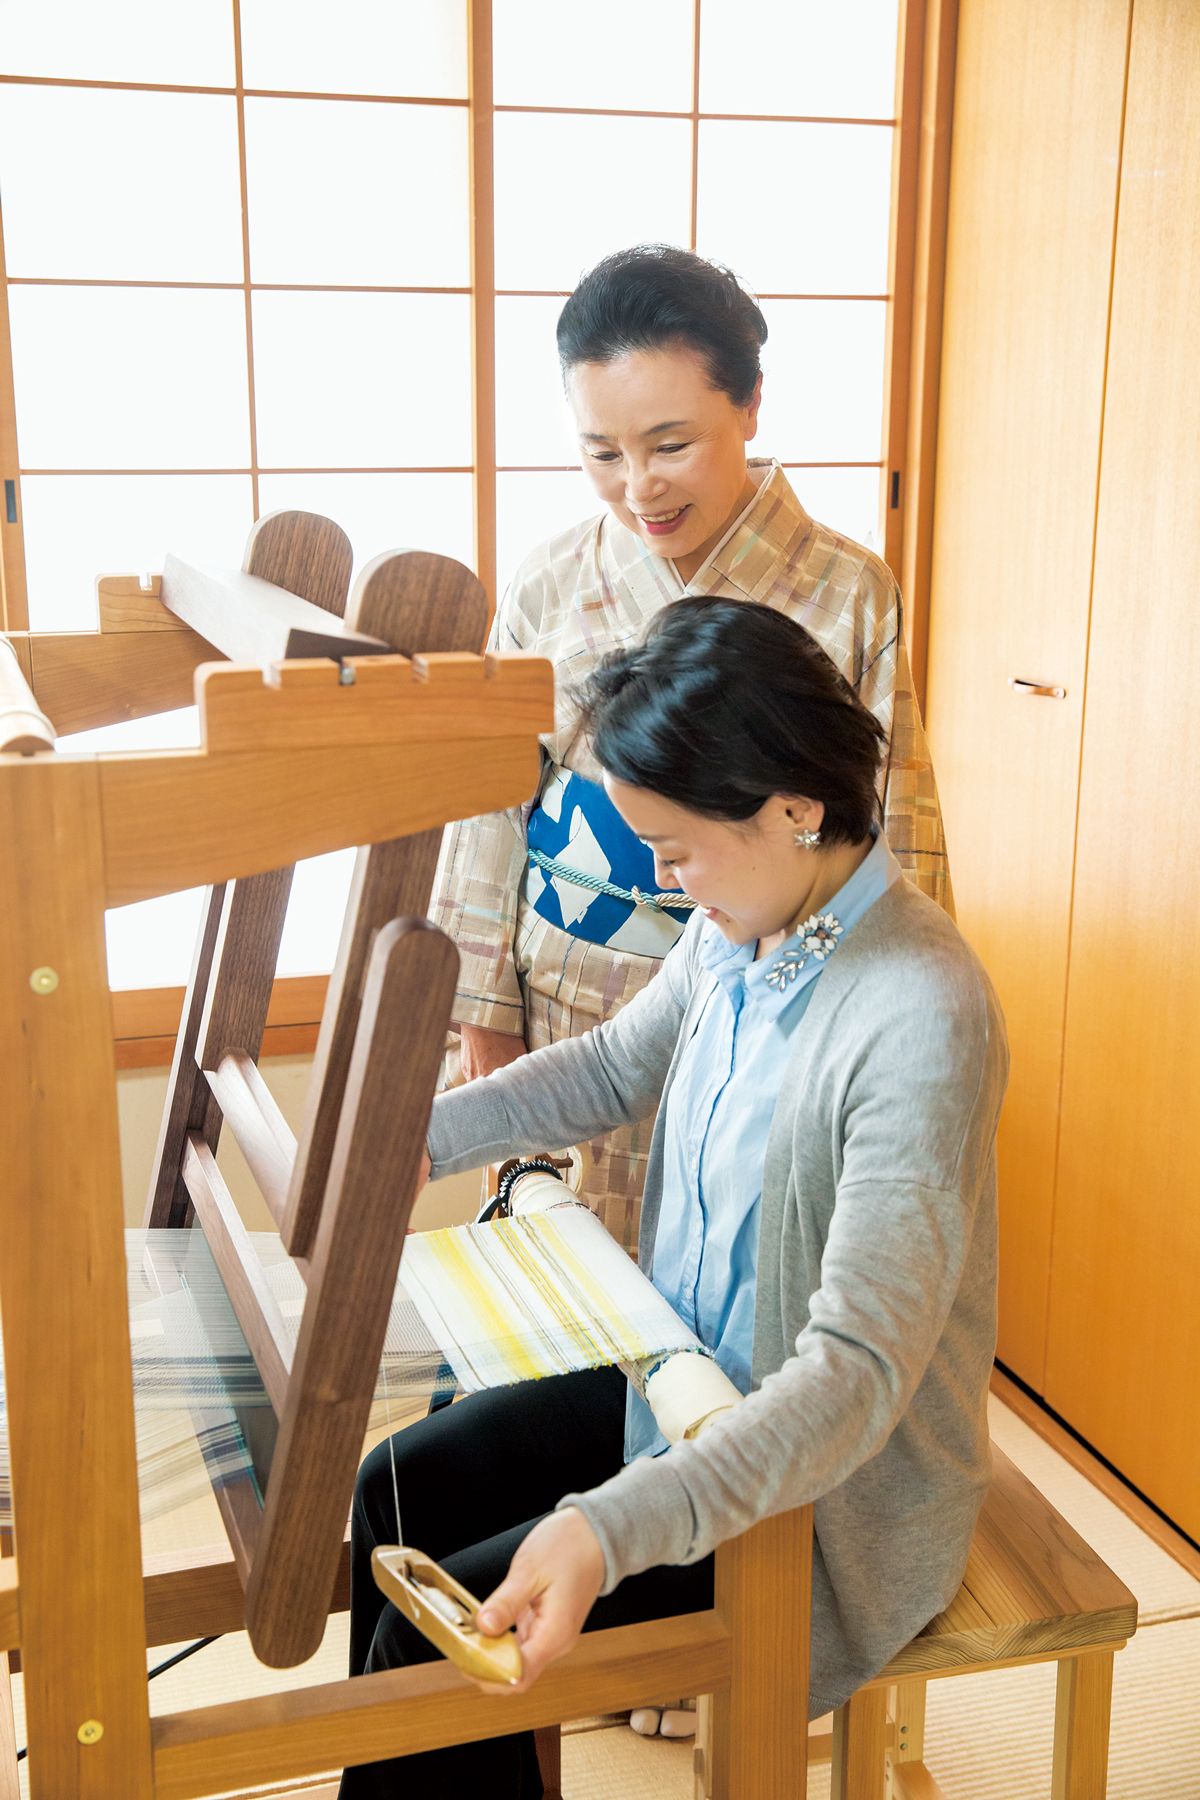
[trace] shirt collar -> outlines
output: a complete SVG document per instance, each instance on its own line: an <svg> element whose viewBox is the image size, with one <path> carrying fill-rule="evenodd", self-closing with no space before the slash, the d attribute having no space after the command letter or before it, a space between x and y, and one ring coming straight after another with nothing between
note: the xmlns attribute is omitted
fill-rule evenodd
<svg viewBox="0 0 1200 1800"><path fill-rule="evenodd" d="M778 1018L825 967L865 913L903 874L882 832L873 827L873 844L864 860L815 917L834 923L817 932L803 930L807 920L768 957L754 961L754 943L732 945L712 920L705 923L698 948L700 959L738 1006L743 988L746 998ZM832 947L822 956L819 947L807 947L804 940L815 935ZM773 981L767 977L779 970Z"/></svg>

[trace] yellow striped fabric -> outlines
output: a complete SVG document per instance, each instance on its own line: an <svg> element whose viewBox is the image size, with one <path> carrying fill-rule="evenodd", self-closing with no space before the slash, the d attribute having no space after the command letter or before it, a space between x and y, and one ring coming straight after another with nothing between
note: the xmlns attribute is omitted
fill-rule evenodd
<svg viewBox="0 0 1200 1800"><path fill-rule="evenodd" d="M581 1206L562 1206L551 1211L414 1235L406 1242L401 1271L402 1285L433 1339L440 1344L465 1392L589 1368L642 1360L678 1350L698 1348L697 1340L591 1213Z"/></svg>

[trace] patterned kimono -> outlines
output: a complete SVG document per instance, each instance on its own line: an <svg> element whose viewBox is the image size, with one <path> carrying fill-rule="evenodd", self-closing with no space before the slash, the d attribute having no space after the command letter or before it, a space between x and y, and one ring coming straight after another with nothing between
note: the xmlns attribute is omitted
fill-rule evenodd
<svg viewBox="0 0 1200 1800"><path fill-rule="evenodd" d="M618 867L647 854L600 797L586 815L571 804L572 775L596 784L601 774L578 727L572 690L606 653L636 641L659 609L686 595L722 596L772 605L803 625L819 642L886 729L889 749L881 780L884 826L890 845L909 878L950 911L953 906L935 781L910 678L897 584L879 557L811 519L774 461L750 463L758 492L690 583L682 583L671 560L654 554L608 512L561 533L525 561L496 613L490 647L548 656L556 668L556 730L544 741L539 795L529 807L463 821L447 833L433 915L460 948L461 966L454 1021L523 1035L530 1049L585 1032L609 1017L644 987L681 931L687 915L600 894L606 869L624 889ZM591 1145L583 1193L620 1243L634 1251L651 1118ZM584 872L587 887L559 878L570 862Z"/></svg>

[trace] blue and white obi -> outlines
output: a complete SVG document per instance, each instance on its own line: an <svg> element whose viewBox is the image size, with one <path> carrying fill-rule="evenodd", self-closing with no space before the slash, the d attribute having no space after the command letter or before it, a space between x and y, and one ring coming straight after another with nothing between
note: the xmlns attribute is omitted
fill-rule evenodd
<svg viewBox="0 0 1200 1800"><path fill-rule="evenodd" d="M527 833L529 860L523 889L526 900L544 920L571 935L624 953L663 958L677 941L690 915L690 903L682 896L660 894L656 884L653 855L622 818L602 786L561 766L553 767L529 819Z"/></svg>

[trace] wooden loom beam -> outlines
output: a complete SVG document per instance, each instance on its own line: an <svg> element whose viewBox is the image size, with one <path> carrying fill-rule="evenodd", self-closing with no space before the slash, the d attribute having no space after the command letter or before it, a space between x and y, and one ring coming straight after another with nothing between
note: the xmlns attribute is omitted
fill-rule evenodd
<svg viewBox="0 0 1200 1800"><path fill-rule="evenodd" d="M294 1162L282 1230L283 1242L294 1257L307 1257L317 1228L350 1066L369 951L376 934L390 919L426 915L442 837L441 829L432 829L400 839L367 845L358 851L344 926L324 1008L301 1135ZM461 565L415 551L373 560L362 572L350 601L349 616L354 626L374 632L408 653L425 650L412 673L429 682L429 654L447 656L482 647L488 619L488 598L477 579ZM358 673L369 684L379 676L367 664ZM455 660L442 677L461 666Z"/></svg>
<svg viewBox="0 0 1200 1800"><path fill-rule="evenodd" d="M221 922L223 885L208 891L176 1040L168 1089L170 1100L162 1115L144 1223L155 1225L182 1224L188 1217L190 1203L181 1178L182 1147L189 1131L203 1129L208 1115L208 1102L197 1077L196 1052L207 1007L208 988Z"/></svg>
<svg viewBox="0 0 1200 1800"><path fill-rule="evenodd" d="M258 1657L275 1666L289 1666L315 1653L324 1630L408 1224L419 1186L424 1137L439 1072L458 969L458 956L452 942L425 920L393 920L379 932L373 947L320 1224L310 1263L306 1300L264 1508L262 1535L246 1589L246 1620ZM296 1595L296 1570L304 1569L305 1596Z"/></svg>
<svg viewBox="0 0 1200 1800"><path fill-rule="evenodd" d="M296 1151L296 1139L257 1066L246 1052L238 1050L225 1053L215 1070L206 1069L205 1074L212 1095L241 1152L278 1227L283 1222Z"/></svg>
<svg viewBox="0 0 1200 1800"><path fill-rule="evenodd" d="M713 1800L775 1800L805 1792L808 1745L803 1723L807 1656L810 1585L811 1510L803 1509L765 1521L717 1550L715 1610L589 1633L525 1695L493 1697L481 1693L446 1663L427 1664L250 1700L230 1702L156 1719L153 1726L157 1800L195 1800L217 1784L232 1785L251 1767L257 1781L282 1781L343 1762L383 1759L675 1697L682 1693L715 1695L712 1785Z"/></svg>
<svg viewBox="0 0 1200 1800"><path fill-rule="evenodd" d="M472 731L469 718L454 739L443 720L418 737L412 721L395 738L347 750L335 769L325 746L226 754L180 751L157 756L104 755L95 760L104 817L104 905L113 906L245 875L337 849L438 828L448 819L510 807L513 793L532 793L538 777L537 743L510 724L494 736ZM528 673L523 712L552 728L552 685L546 666ZM487 669L480 663L472 693L459 696L462 707L486 708L489 700ZM154 820L154 836L148 837L147 820Z"/></svg>
<svg viewBox="0 0 1200 1800"><path fill-rule="evenodd" d="M712 1611L586 1634L567 1658L550 1668L526 1695L484 1695L446 1663L427 1664L171 1715L153 1721L156 1800L188 1800L244 1781L247 1768L257 1781L280 1781L339 1765L349 1754L356 1762L406 1754L628 1707L633 1696L646 1703L726 1687L733 1654L725 1620ZM783 1800L780 1790L754 1786L720 1800Z"/></svg>
<svg viewBox="0 0 1200 1800"><path fill-rule="evenodd" d="M320 1026L301 1134L290 1171L279 1222L284 1245L294 1258L308 1257L320 1218L357 1029L368 955L378 932L394 917L419 917L426 913L443 832L435 829L358 850L347 906L346 923L339 945Z"/></svg>
<svg viewBox="0 0 1200 1800"><path fill-rule="evenodd" d="M262 664L296 658L387 655L391 647L375 637L351 631L340 617L245 571L209 573L167 555L162 572L161 601L170 611L233 662Z"/></svg>
<svg viewBox="0 0 1200 1800"><path fill-rule="evenodd" d="M121 1179L102 911L103 843L97 772L93 761L0 758L0 843L21 849L0 857L0 1060L9 1115L0 1134L0 1281L13 1499L17 1524L20 1621L33 1793L151 1800L153 1785L146 1697L137 1488ZM58 1356L67 1357L68 1378L50 1370ZM91 1742L90 1721L100 1721L103 1735Z"/></svg>
<svg viewBox="0 0 1200 1800"><path fill-rule="evenodd" d="M193 1206L272 1407L240 1415L255 1473L214 1483L247 1598L246 1618L257 1653L284 1666L311 1654L324 1628L352 1483L366 1426L405 1226L415 1194L417 1154L441 1059L457 967L454 950L419 917L400 928L397 911L426 909L441 833L433 831L361 849L299 1150L256 1068L292 877L291 866L213 888L197 962L168 1095L147 1223L184 1224ZM302 724L328 742L341 768L356 743L379 734L382 716L370 701L386 695L390 724L419 695L443 704L478 686L487 598L470 572L445 559L410 552L377 558L363 572L350 599L346 627L387 650L382 681L369 662L305 658L257 669L209 669L201 682L205 745L293 749ZM309 1285L294 1362L285 1326L213 1156L225 1112ZM168 563L162 593L189 596L185 615L226 648L263 650L283 623L293 635L301 601L254 580L220 584ZM292 540L312 543L309 571L293 561L289 579L304 590L321 576L323 522L307 519ZM247 553L247 569L278 575L259 537ZM333 1223L351 1202L355 1231L336 1235ZM331 590L319 620L329 622L340 597ZM396 648L429 648L416 666ZM323 1350L312 1367L307 1347L314 1333ZM354 1317L353 1351L338 1320ZM342 696L361 684L365 705Z"/></svg>
<svg viewBox="0 0 1200 1800"><path fill-rule="evenodd" d="M223 1117L211 1089L207 1071L218 1069L231 1045L255 1057L261 1044L293 874L291 865L234 882L218 884L208 890L197 952L188 989L155 1160L145 1224L157 1228L186 1226L191 1216L181 1177L185 1141L198 1133L210 1151L216 1151Z"/></svg>
<svg viewBox="0 0 1200 1800"><path fill-rule="evenodd" d="M150 1227L179 1227L190 1223L190 1198L184 1178L184 1143L196 1132L211 1153L217 1149L223 1113L207 1079L230 1050L258 1059L294 871L289 864L239 881L210 887L182 1018L154 1164L145 1222ZM306 606L319 621L337 620L344 610L352 557L350 542L333 522L308 513L277 513L259 522L250 535L244 560L246 574L276 604Z"/></svg>
<svg viewBox="0 0 1200 1800"><path fill-rule="evenodd" d="M447 1667L395 1673L148 1722L143 1647L158 1628L182 1633L192 1578L214 1614L232 1604L229 1561L221 1555L193 1569L140 1570L121 1204L101 918L105 902L268 871L315 849L435 830L447 819L518 803L537 780L536 738L553 720L549 669L534 660L452 656L376 659L374 672L333 696L310 683L304 703L290 669L246 683L244 670L214 669L200 684L214 699L203 752L133 758L0 759L0 841L38 845L36 855L0 871L1 1047L27 1079L12 1086L18 1108L0 1140L0 1296L9 1362L19 1562L0 1566L0 1628L19 1633L26 1668L33 1795L157 1800L306 1772L338 1762L450 1743L687 1690L730 1694L720 1720L738 1737L769 1719L772 1734L793 1736L791 1661L758 1701L735 1675L737 1634L775 1609L799 1619L805 1606L807 1515L769 1522L718 1559L718 1611L590 1636L528 1696L490 1702ZM430 1084L453 967L417 1022L399 952L419 942L444 957L445 940L423 927L379 932L359 1013L341 1120L309 1275L309 1301L283 1405L286 1420L304 1360L322 1366L331 1346L348 1351L334 1263L354 1262L355 1233L334 1230L336 1208L373 1202L383 1231L395 1235L415 1182L419 1126L431 1090L411 1082L390 1151L378 1134L396 1105L386 1055L368 1053L372 1040L408 1024L422 1032ZM241 1543L254 1606L268 1630L287 1575L310 1568L303 1521L279 1482L280 1507ZM246 1069L253 1050L218 1043L205 978L186 1010L188 1055L210 1048L216 1087L235 1081L265 1130L274 1127ZM374 899L427 886L428 845L406 861L379 857ZM308 1404L295 1409L292 1426L309 1437L309 1469L342 1423L332 1394L324 1418ZM46 944L67 972L65 1006L54 1012L60 990L13 983ZM374 1262L348 1277L385 1316L392 1288L373 1241ZM338 1377L347 1408L370 1405L366 1384L348 1361ZM737 1800L777 1800L777 1788L745 1757L748 1778ZM57 1235L37 1230L48 1210L81 1247L65 1272ZM795 1556L757 1555L757 1534L791 1530ZM203 1132L195 1132L188 1157L221 1201ZM331 780L325 713L335 706L343 745ZM41 1352L51 1327L72 1374L64 1383ZM350 1005L371 934L367 930L342 983ZM211 967L221 946L215 919L200 946ZM269 723L278 740L256 752L258 723ZM285 1618L275 1654L295 1655ZM296 709L283 733L275 701ZM261 1556L272 1532L283 1559ZM345 1567L339 1542L328 1587Z"/></svg>
<svg viewBox="0 0 1200 1800"><path fill-rule="evenodd" d="M162 576L115 575L98 578L99 632L13 634L12 642L41 709L53 719L60 735L107 725L193 703L194 673L200 664L220 658L221 648L191 629L162 602ZM348 537L333 522L313 514L291 511L266 515L255 524L248 542L246 570L332 615L343 614L354 556Z"/></svg>
<svg viewBox="0 0 1200 1800"><path fill-rule="evenodd" d="M62 736L193 704L195 671L200 664L219 659L220 652L181 623L161 605L158 595L161 578L129 576L108 576L99 578L100 631L14 634L9 638L20 660L28 664L27 677L40 705Z"/></svg>
<svg viewBox="0 0 1200 1800"><path fill-rule="evenodd" d="M281 1416L287 1402L293 1347L277 1304L262 1272L246 1229L210 1148L196 1132L187 1138L183 1160L183 1179L222 1282L276 1414Z"/></svg>

